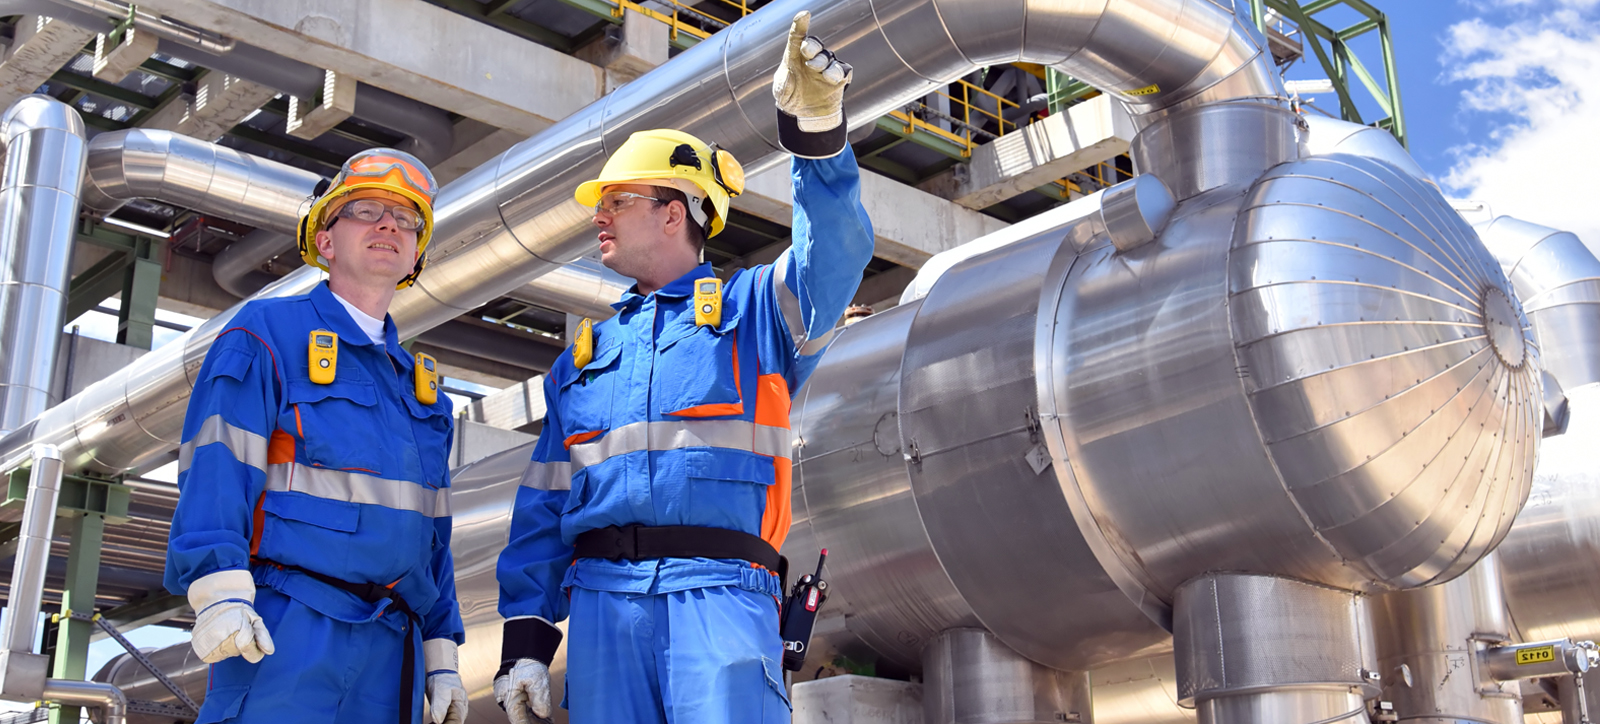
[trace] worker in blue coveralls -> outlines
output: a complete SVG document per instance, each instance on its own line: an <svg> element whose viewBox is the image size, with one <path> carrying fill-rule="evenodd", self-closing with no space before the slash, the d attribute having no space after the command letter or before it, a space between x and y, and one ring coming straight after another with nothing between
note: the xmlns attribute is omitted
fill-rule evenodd
<svg viewBox="0 0 1600 724"><path fill-rule="evenodd" d="M516 496L508 543L498 562L503 663L493 691L515 724L552 714L549 665L563 637L554 624L570 615L565 704L573 724L746 724L791 721L781 666L779 554L790 525L790 398L813 371L873 252L873 232L859 198L859 170L847 143L842 98L851 70L807 33L810 15L802 12L794 20L775 83L780 141L793 155L793 245L773 263L737 271L722 285L701 258L705 239L723 230L730 198L743 190L743 172L728 153L682 132L663 130L636 132L608 159L599 178L578 187L577 201L593 210L604 265L638 282L615 305L617 316L579 332L543 382L547 417Z"/></svg>
<svg viewBox="0 0 1600 724"><path fill-rule="evenodd" d="M306 295L248 302L219 332L197 376L181 438L178 504L171 528L164 585L175 594L186 594L195 614L192 647L212 668L198 722L420 722L425 682L432 722L463 722L468 699L457 669L457 647L463 640L451 555L448 458L453 432L451 404L438 391L435 362L402 349L387 310L397 290L411 285L424 268L437 188L431 172L411 154L376 148L351 157L301 222L299 251L307 263L326 269L329 278Z"/></svg>

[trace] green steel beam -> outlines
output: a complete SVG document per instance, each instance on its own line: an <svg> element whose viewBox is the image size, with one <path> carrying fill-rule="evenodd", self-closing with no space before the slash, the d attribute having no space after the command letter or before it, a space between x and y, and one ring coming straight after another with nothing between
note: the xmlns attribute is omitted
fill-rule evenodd
<svg viewBox="0 0 1600 724"><path fill-rule="evenodd" d="M1253 17L1258 28L1263 34L1266 32L1266 26L1265 9L1263 0L1250 0Z"/></svg>
<svg viewBox="0 0 1600 724"><path fill-rule="evenodd" d="M1401 90L1389 24L1383 21L1380 25L1380 43L1387 85L1392 108L1390 129L1403 146L1409 149L1409 138L1404 118Z"/></svg>
<svg viewBox="0 0 1600 724"><path fill-rule="evenodd" d="M105 517L90 513L76 519L67 561L66 584L62 599L63 613L70 611L91 615L95 612L95 601L101 553L104 539ZM64 615L60 617L52 677L61 679L86 680L89 640L97 626L86 620L79 620ZM63 705L51 712L51 724L78 724L81 715L80 707Z"/></svg>
<svg viewBox="0 0 1600 724"><path fill-rule="evenodd" d="M1344 0L1314 0L1302 6L1304 13L1308 16L1318 13L1337 5L1342 4ZM1286 0L1290 2L1295 0Z"/></svg>
<svg viewBox="0 0 1600 724"><path fill-rule="evenodd" d="M484 6L483 15L489 18L495 17L508 10L520 0L492 0Z"/></svg>
<svg viewBox="0 0 1600 724"><path fill-rule="evenodd" d="M1310 29L1320 25L1311 20L1305 8L1301 7L1296 0L1268 0L1277 9L1300 27L1303 40L1311 46L1323 68L1330 78L1334 80L1334 88L1340 100L1343 119L1358 123L1364 123L1361 119L1359 111L1351 97L1341 68L1331 60L1321 41Z"/></svg>
<svg viewBox="0 0 1600 724"><path fill-rule="evenodd" d="M145 349L152 349L155 314L161 279L162 264L151 257L159 255L162 244L154 240L148 240L141 251L134 259L124 278L121 303L118 316L118 330L116 339L118 343Z"/></svg>
<svg viewBox="0 0 1600 724"><path fill-rule="evenodd" d="M196 80L203 74L204 69L198 68L182 68L172 64L151 58L143 62L139 67L140 71L178 83L183 83Z"/></svg>
<svg viewBox="0 0 1600 724"><path fill-rule="evenodd" d="M1391 116L1395 115L1394 109L1390 105L1387 93L1380 86L1361 61L1359 57L1350 53L1347 44L1339 43L1337 53L1344 65L1354 71L1355 75L1366 87L1385 114Z"/></svg>
<svg viewBox="0 0 1600 724"><path fill-rule="evenodd" d="M74 320L121 290L129 261L129 254L114 252L71 280L69 288L65 320Z"/></svg>
<svg viewBox="0 0 1600 724"><path fill-rule="evenodd" d="M1340 39L1346 41L1350 40L1378 28L1381 24L1376 20L1370 19L1366 19L1337 32Z"/></svg>
<svg viewBox="0 0 1600 724"><path fill-rule="evenodd" d="M137 250L140 237L135 235L118 231L91 219L80 219L77 235L77 241L108 249L125 253L132 253Z"/></svg>
<svg viewBox="0 0 1600 724"><path fill-rule="evenodd" d="M148 96L87 76L83 76L61 69L51 76L50 80L81 91L111 99L142 110L153 110L156 106L156 101Z"/></svg>
<svg viewBox="0 0 1600 724"><path fill-rule="evenodd" d="M959 160L966 160L965 148L948 140L930 133L916 132L907 132L903 123L889 116L884 116L876 120L876 126L881 130L906 139L917 144Z"/></svg>
<svg viewBox="0 0 1600 724"><path fill-rule="evenodd" d="M233 127L227 134L319 162L336 170L341 168L347 158L292 138L276 136L240 123Z"/></svg>
<svg viewBox="0 0 1600 724"><path fill-rule="evenodd" d="M622 18L615 16L614 11L617 6L604 0L559 0L564 4L595 16L612 24L622 24Z"/></svg>

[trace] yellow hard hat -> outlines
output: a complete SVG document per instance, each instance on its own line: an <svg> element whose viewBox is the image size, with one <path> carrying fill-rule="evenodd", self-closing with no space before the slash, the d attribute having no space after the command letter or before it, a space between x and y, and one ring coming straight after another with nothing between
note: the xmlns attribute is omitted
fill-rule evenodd
<svg viewBox="0 0 1600 724"><path fill-rule="evenodd" d="M600 201L604 188L615 184L632 183L677 188L690 197L689 210L696 221L705 226L707 220L701 202L709 197L714 210L706 235L711 238L724 229L731 198L744 192L745 181L743 168L730 153L684 132L666 129L635 132L606 161L599 178L580 184L574 198L585 207L594 208Z"/></svg>
<svg viewBox="0 0 1600 724"><path fill-rule="evenodd" d="M301 220L298 241L300 255L306 263L326 271L328 267L318 252L315 241L316 234L327 227L330 220L346 201L353 200L352 194L363 189L381 190L397 194L415 204L423 220L423 227L418 230L417 259L412 273L400 281L396 288L402 289L413 284L426 264L426 249L434 228L433 203L438 191L437 182L429 169L418 159L409 153L389 148L378 148L360 152L350 158Z"/></svg>

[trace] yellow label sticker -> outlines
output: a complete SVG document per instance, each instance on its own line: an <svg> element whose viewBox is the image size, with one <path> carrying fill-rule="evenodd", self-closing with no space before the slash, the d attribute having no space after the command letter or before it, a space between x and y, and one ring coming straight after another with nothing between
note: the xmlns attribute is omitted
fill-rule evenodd
<svg viewBox="0 0 1600 724"><path fill-rule="evenodd" d="M1156 84L1152 84L1144 87L1128 91L1126 93L1131 96L1142 96L1153 95L1159 93L1161 88Z"/></svg>
<svg viewBox="0 0 1600 724"><path fill-rule="evenodd" d="M1519 650L1516 655L1517 665L1527 665L1554 662L1556 660L1555 645Z"/></svg>

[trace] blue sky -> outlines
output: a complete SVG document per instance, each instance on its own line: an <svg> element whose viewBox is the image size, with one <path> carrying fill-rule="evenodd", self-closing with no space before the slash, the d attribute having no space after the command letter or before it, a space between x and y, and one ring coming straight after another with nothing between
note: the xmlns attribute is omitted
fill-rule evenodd
<svg viewBox="0 0 1600 724"><path fill-rule="evenodd" d="M1412 154L1452 197L1487 201L1495 212L1575 231L1592 245L1600 246L1600 215L1588 213L1600 188L1594 169L1600 168L1600 0L1371 0L1390 17ZM1355 44L1357 53L1375 74L1382 74L1377 33L1370 33ZM1290 79L1326 78L1320 64L1310 55L1287 74ZM1332 26L1343 27L1359 19L1352 11L1337 7L1317 17ZM1364 89L1355 92L1370 120L1379 115ZM1332 94L1314 99L1317 106L1336 113L1338 101Z"/></svg>

